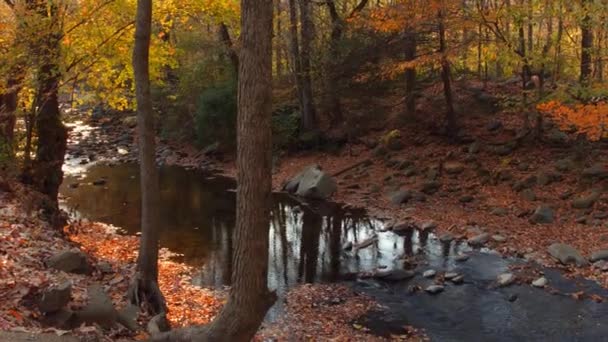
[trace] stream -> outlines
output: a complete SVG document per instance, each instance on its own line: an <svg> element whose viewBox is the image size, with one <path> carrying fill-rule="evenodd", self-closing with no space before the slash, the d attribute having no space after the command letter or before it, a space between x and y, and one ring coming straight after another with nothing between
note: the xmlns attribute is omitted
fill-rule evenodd
<svg viewBox="0 0 608 342"><path fill-rule="evenodd" d="M325 282L346 282L358 291L371 296L384 306L383 310L369 313L358 321L376 335L403 334L405 324L424 329L432 341L608 341L608 304L586 300L576 300L568 294L582 290L608 297L608 291L591 281L566 279L557 270L543 269L551 286L559 290L560 295L522 284L498 289L493 285L497 276L524 260L503 258L490 250L473 250L464 242L443 243L432 233L413 230L397 233L385 231L383 222L367 217L364 210L345 208L333 203L303 203L281 194L275 194L270 224L269 287L281 294L298 283ZM179 260L196 267L200 271L192 277L194 284L211 287L229 285L232 264L231 257L232 232L235 222L235 180L177 167L160 167L161 209L161 246L179 254ZM114 166L93 165L86 168L75 167L65 178L61 190L62 206L75 215L121 227L124 234L138 234L140 220L138 167L134 164L121 164ZM430 268L438 272L455 271L464 276L464 283L457 285L446 282L445 291L436 295L411 290L417 285L423 288L434 282L419 275ZM392 281L357 277L363 273L378 270L398 270L410 265L418 273L412 280ZM355 245L375 235L379 238L376 243L356 251L347 251L342 247L350 243ZM280 301L270 312L267 319L272 321L282 314ZM470 253L470 259L459 263L454 257L462 253ZM72 166L79 165L78 160L71 160Z"/></svg>

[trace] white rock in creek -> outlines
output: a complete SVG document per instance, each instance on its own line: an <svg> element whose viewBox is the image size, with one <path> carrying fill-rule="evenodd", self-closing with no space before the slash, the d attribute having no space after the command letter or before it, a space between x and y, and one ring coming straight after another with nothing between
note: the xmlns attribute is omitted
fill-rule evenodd
<svg viewBox="0 0 608 342"><path fill-rule="evenodd" d="M546 286L548 282L546 278L544 277L540 277L532 282L532 286L539 288L542 288Z"/></svg>

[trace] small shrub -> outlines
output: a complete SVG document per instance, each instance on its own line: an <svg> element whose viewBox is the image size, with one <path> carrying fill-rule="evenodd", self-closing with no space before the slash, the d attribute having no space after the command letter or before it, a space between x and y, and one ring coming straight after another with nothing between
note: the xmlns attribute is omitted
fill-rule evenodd
<svg viewBox="0 0 608 342"><path fill-rule="evenodd" d="M237 103L236 86L234 81L229 81L217 86L209 88L202 93L199 100L195 118L197 141L201 147L217 142L230 148L234 148L236 141L236 125Z"/></svg>
<svg viewBox="0 0 608 342"><path fill-rule="evenodd" d="M272 117L273 145L274 150L283 150L292 148L297 143L301 118L300 112L296 106L289 105L285 105L278 108L273 112Z"/></svg>

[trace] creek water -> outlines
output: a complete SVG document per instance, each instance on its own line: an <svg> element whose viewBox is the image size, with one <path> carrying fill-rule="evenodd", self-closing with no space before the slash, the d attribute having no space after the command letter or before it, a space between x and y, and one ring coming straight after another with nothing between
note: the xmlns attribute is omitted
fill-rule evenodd
<svg viewBox="0 0 608 342"><path fill-rule="evenodd" d="M498 274L506 272L509 266L523 261L503 258L490 251L474 251L465 243L442 243L431 233L409 230L399 234L384 230L383 222L366 216L364 210L346 209L331 203L304 203L282 194L275 194L270 224L269 286L282 294L291 286L305 282L346 282L359 291L370 295L386 306L384 310L370 313L359 321L377 335L402 334L406 325L424 328L433 341L608 341L608 304L575 299L567 295L556 295L524 284L498 289L492 285ZM232 233L235 222L235 182L230 179L176 167L160 167L161 206L160 210L161 246L179 254L180 260L194 266L199 270L192 279L196 285L216 287L229 284L232 267L231 255ZM140 209L140 191L137 165L122 164L115 166L91 166L68 175L61 189L64 207L77 215L121 227L124 234L135 234L139 231ZM434 281L420 276L420 272L431 268L439 271L456 271L464 276L464 285L447 284L444 292L434 296L421 292L410 291L415 284L423 288ZM582 290L608 297L608 291L589 281L565 279L558 271L544 270L552 286L567 294ZM359 280L356 275L378 269L400 269L416 264L417 277L409 281L389 282L372 279ZM355 245L375 235L379 238L371 246L354 251L347 251L342 247L350 243ZM467 262L455 262L454 255L465 252L472 254ZM281 314L281 302L271 312L268 319L272 320Z"/></svg>

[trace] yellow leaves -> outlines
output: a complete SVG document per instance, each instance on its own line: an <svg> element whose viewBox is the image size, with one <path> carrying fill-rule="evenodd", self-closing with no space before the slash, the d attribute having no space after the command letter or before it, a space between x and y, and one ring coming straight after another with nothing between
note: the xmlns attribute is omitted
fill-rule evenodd
<svg viewBox="0 0 608 342"><path fill-rule="evenodd" d="M548 115L563 129L570 129L573 125L578 132L586 135L591 140L596 141L608 135L605 129L608 117L608 104L602 102L595 104L584 104L568 105L557 101L553 100L537 105L537 110L541 113Z"/></svg>

